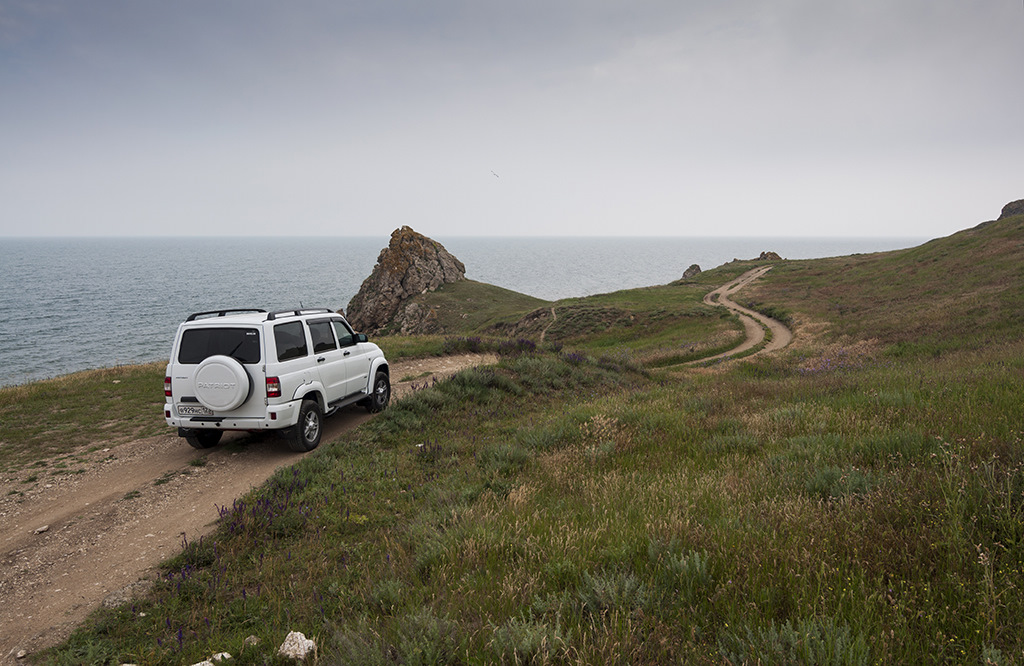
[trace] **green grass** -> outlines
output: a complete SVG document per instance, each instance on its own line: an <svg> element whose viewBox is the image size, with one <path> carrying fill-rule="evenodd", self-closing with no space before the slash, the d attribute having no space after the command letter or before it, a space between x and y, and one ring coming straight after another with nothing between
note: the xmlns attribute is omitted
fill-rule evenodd
<svg viewBox="0 0 1024 666"><path fill-rule="evenodd" d="M421 358L433 356L439 356L443 354L444 336L438 335L427 336L397 335L371 337L371 341L380 346L386 357L392 362L410 358Z"/></svg>
<svg viewBox="0 0 1024 666"><path fill-rule="evenodd" d="M902 253L777 264L751 298L792 316L799 342L784 353L669 375L644 371L644 360L695 319L715 331L699 338L706 346L729 327L700 306L700 295L747 268L732 264L685 283L557 303L581 325L551 346L504 355L497 366L470 370L399 401L343 441L328 442L224 511L216 532L164 564L162 578L147 596L117 609L100 610L64 645L45 656L49 663L193 663L226 649L242 664L282 663L272 652L290 629L317 637L320 663L572 664L599 663L787 664L1024 663L1024 359L1024 339L988 305L1013 306L1023 291L1018 260L1024 233L1014 219ZM986 314L969 321L944 321L937 309L963 314L968 290L980 296ZM242 647L251 634L263 647Z"/></svg>
<svg viewBox="0 0 1024 666"><path fill-rule="evenodd" d="M154 435L165 431L160 417L164 400L162 385L164 362L140 366L127 366L82 372L20 386L0 388L0 468L9 470L63 455L84 447L107 448L129 439Z"/></svg>
<svg viewBox="0 0 1024 666"><path fill-rule="evenodd" d="M426 336L388 335L374 339L390 358L419 357L471 351L497 351L502 340L527 339L539 344L542 337L550 345L598 355L619 355L649 367L661 367L712 355L734 347L742 334L742 327L734 317L718 308L703 305L700 301L709 288L737 276L755 264L748 262L735 262L724 267L703 273L698 278L666 285L563 300L552 303L474 281L459 281L415 298L423 307L431 311L439 334ZM467 339L477 342L466 346Z"/></svg>
<svg viewBox="0 0 1024 666"><path fill-rule="evenodd" d="M546 340L580 352L608 356L616 356L650 368L668 367L714 355L732 348L741 342L743 327L735 317L722 309L704 305L701 300L717 281L727 281L742 272L737 266L728 266L704 273L696 280L560 301L554 304L555 318L545 320Z"/></svg>

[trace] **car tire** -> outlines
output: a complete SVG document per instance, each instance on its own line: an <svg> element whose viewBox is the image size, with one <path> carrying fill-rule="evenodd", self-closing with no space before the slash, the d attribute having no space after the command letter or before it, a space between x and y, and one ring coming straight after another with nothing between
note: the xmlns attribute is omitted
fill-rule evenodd
<svg viewBox="0 0 1024 666"><path fill-rule="evenodd" d="M313 450L319 445L322 434L323 424L323 416L318 403L312 400L304 400L300 408L298 422L286 431L285 435L290 449L299 452L307 452Z"/></svg>
<svg viewBox="0 0 1024 666"><path fill-rule="evenodd" d="M377 371L374 380L371 393L367 400L365 406L368 412L373 413L378 413L384 410L388 405L390 400L391 392L389 377L387 373L383 371Z"/></svg>
<svg viewBox="0 0 1024 666"><path fill-rule="evenodd" d="M201 450L211 448L219 443L223 433L221 430L209 429L202 429L200 430L190 429L185 431L185 438L187 443L194 448Z"/></svg>
<svg viewBox="0 0 1024 666"><path fill-rule="evenodd" d="M201 404L215 412L232 411L247 401L253 390L253 382L247 371L238 360L228 356L214 355L203 360L196 369L193 382L194 394Z"/></svg>

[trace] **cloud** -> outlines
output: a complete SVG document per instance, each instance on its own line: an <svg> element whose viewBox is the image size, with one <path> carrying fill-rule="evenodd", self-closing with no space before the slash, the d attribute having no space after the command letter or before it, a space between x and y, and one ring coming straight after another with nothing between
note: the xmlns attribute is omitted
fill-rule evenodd
<svg viewBox="0 0 1024 666"><path fill-rule="evenodd" d="M344 233L355 221L364 233L385 234L399 224L420 222L442 234L507 233L705 233L710 229L749 234L754 219L786 234L822 232L821 210L829 210L833 233L915 233L919 229L955 230L1020 195L1015 153L1022 137L1018 113L1024 94L1016 83L1024 55L1019 33L1024 11L1002 1L813 2L804 0L698 2L578 0L501 3L458 1L357 3L303 0L285 5L267 0L165 3L104 0L93 3L10 0L0 7L0 87L6 94L0 113L0 195L9 211L0 233L71 233L84 227L108 233L278 233L297 224L316 233Z"/></svg>

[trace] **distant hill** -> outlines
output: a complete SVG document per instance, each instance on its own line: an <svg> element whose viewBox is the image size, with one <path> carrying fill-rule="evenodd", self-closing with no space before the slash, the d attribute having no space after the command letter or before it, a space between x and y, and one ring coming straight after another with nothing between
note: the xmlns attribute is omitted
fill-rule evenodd
<svg viewBox="0 0 1024 666"><path fill-rule="evenodd" d="M775 304L797 314L797 323L830 322L830 333L858 339L874 339L909 353L916 351L936 354L955 348L974 347L1019 339L1024 328L1024 210L1016 214L1005 214L1017 210L1009 204L1000 218L908 250L834 258L780 263L765 280L744 295L750 301Z"/></svg>

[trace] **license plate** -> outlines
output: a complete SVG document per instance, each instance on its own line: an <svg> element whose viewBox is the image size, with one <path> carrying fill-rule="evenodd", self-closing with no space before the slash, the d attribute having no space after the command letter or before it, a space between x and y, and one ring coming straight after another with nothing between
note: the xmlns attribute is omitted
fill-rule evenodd
<svg viewBox="0 0 1024 666"><path fill-rule="evenodd" d="M209 409L200 405L186 405L181 404L177 405L178 416L212 416L213 412Z"/></svg>

